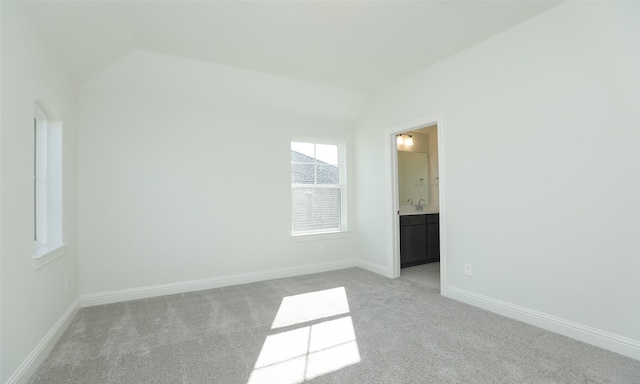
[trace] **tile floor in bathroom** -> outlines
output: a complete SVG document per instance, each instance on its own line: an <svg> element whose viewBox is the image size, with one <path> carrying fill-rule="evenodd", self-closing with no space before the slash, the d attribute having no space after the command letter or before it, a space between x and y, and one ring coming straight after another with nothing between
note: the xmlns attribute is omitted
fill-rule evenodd
<svg viewBox="0 0 640 384"><path fill-rule="evenodd" d="M401 278L403 278L416 283L425 285L435 289L440 290L440 265L439 261L434 263L425 264L401 269Z"/></svg>

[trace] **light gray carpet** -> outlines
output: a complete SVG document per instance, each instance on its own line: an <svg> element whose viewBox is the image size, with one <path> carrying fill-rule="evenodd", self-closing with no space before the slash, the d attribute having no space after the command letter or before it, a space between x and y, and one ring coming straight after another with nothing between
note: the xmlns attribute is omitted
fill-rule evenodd
<svg viewBox="0 0 640 384"><path fill-rule="evenodd" d="M82 309L48 358L32 378L30 383L156 383L316 383L582 383L640 384L640 362L439 296L436 290L402 279L389 279L355 268L344 270Z"/></svg>

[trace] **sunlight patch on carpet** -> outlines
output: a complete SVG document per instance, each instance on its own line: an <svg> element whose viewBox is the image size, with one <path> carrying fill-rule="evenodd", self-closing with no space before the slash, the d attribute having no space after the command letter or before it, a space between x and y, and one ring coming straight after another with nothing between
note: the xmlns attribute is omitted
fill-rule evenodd
<svg viewBox="0 0 640 384"><path fill-rule="evenodd" d="M251 375L247 384L277 383L282 384L298 384L358 363L361 359L351 316L346 316L323 321L271 335L266 338ZM271 329L274 329L306 323L349 313L349 305L344 287L285 297L282 302Z"/></svg>
<svg viewBox="0 0 640 384"><path fill-rule="evenodd" d="M307 293L283 298L282 302L271 328L275 329L333 316L347 313L350 311L346 294L344 287L337 288Z"/></svg>

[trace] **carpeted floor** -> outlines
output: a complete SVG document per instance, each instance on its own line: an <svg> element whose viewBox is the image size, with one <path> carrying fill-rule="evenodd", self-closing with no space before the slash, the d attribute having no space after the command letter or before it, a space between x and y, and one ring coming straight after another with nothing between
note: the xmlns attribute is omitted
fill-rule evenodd
<svg viewBox="0 0 640 384"><path fill-rule="evenodd" d="M29 383L83 383L221 383L225 384L290 383L557 383L589 383L640 384L640 362L467 305L441 297L436 290L404 279L388 279L357 268L344 270L82 309L48 358Z"/></svg>

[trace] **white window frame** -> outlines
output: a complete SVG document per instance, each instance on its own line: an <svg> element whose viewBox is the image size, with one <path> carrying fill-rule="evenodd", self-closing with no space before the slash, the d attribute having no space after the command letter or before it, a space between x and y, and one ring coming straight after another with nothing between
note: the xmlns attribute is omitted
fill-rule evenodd
<svg viewBox="0 0 640 384"><path fill-rule="evenodd" d="M62 122L51 118L36 101L34 108L34 143L33 147L34 173L34 216L34 245L32 258L34 268L38 269L63 255L65 245L62 232Z"/></svg>
<svg viewBox="0 0 640 384"><path fill-rule="evenodd" d="M291 217L291 236L295 239L311 239L319 237L323 238L330 237L345 237L348 231L347 220L347 182L346 143L343 141L309 138L295 138L290 140L290 144L296 142L315 144L334 145L338 146L338 168L339 176L337 189L340 189L340 224L338 228L332 229L322 229L306 231L293 231L293 211ZM291 183L291 206L293 209L293 190L297 188L303 188L307 189L312 188L322 189L331 188L336 188L335 185L327 185L327 186L312 184ZM291 160L289 160L290 169L291 174Z"/></svg>

